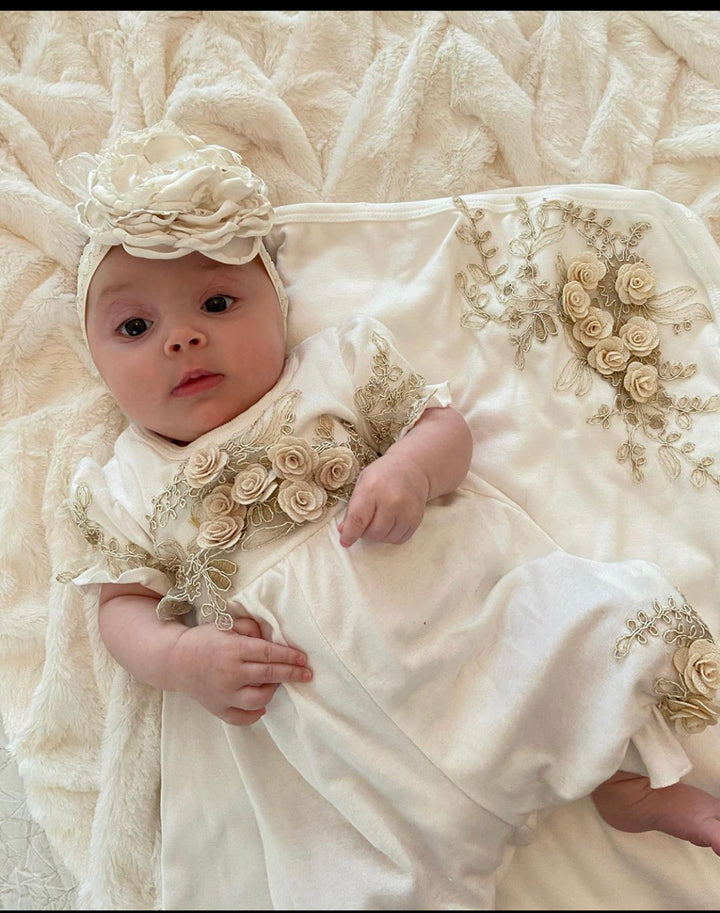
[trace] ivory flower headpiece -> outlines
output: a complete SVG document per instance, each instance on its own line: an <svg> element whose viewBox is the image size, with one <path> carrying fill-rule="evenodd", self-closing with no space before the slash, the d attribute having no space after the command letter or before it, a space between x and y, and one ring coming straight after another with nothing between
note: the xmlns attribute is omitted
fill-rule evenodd
<svg viewBox="0 0 720 913"><path fill-rule="evenodd" d="M78 268L77 308L86 342L85 311L88 286L97 267L111 246L121 245L130 254L136 257L174 259L195 251L222 263L241 265L260 255L277 292L283 313L287 313L287 295L262 239L272 228L274 215L264 182L247 167L238 153L185 133L171 121L162 121L143 130L122 133L114 143L105 143L97 155L82 153L58 164L58 178L81 199L75 208L81 226L89 237Z"/></svg>

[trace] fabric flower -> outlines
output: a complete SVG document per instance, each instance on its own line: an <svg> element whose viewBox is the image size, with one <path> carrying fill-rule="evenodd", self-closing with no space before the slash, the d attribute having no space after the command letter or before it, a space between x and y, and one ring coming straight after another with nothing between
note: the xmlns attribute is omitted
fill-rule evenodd
<svg viewBox="0 0 720 913"><path fill-rule="evenodd" d="M317 520L322 516L327 499L327 492L314 483L306 480L286 480L280 486L277 497L278 504L283 511L292 520L297 523Z"/></svg>
<svg viewBox="0 0 720 913"><path fill-rule="evenodd" d="M646 356L659 345L659 331L657 325L652 321L640 316L632 316L619 330L618 335L625 343L631 353L640 356Z"/></svg>
<svg viewBox="0 0 720 913"><path fill-rule="evenodd" d="M702 731L708 726L717 724L720 706L698 695L690 695L684 698L678 697L665 697L661 704L661 709L666 719L674 724L677 729L688 734L694 734Z"/></svg>
<svg viewBox="0 0 720 913"><path fill-rule="evenodd" d="M571 280L564 285L562 293L562 305L565 312L573 321L580 319L586 316L591 305L591 299L587 292L580 282L575 280Z"/></svg>
<svg viewBox="0 0 720 913"><path fill-rule="evenodd" d="M624 263L619 269L615 285L616 290L622 303L637 306L644 304L651 295L655 286L655 280L653 271L645 262Z"/></svg>
<svg viewBox="0 0 720 913"><path fill-rule="evenodd" d="M349 482L354 480L358 473L359 467L357 458L349 448L341 446L325 449L319 456L319 462L315 477L319 485L328 490L337 490Z"/></svg>
<svg viewBox="0 0 720 913"><path fill-rule="evenodd" d="M184 469L185 480L192 489L198 489L211 482L220 475L228 461L228 456L226 452L222 451L217 446L213 445L197 451L189 459Z"/></svg>
<svg viewBox="0 0 720 913"><path fill-rule="evenodd" d="M253 463L238 472L233 482L231 496L234 501L243 506L265 501L273 492L277 486L275 473L259 463Z"/></svg>
<svg viewBox="0 0 720 913"><path fill-rule="evenodd" d="M215 547L229 549L235 546L242 535L244 519L230 516L223 516L210 520L206 520L201 523L196 541L199 548L206 549Z"/></svg>
<svg viewBox="0 0 720 913"><path fill-rule="evenodd" d="M613 318L609 312L595 307L590 307L585 317L581 318L574 324L572 329L574 337L585 346L592 347L600 340L611 335L613 328Z"/></svg>
<svg viewBox="0 0 720 913"><path fill-rule="evenodd" d="M629 358L630 354L622 340L615 336L611 336L601 340L588 352L587 358L589 365L603 375L609 375L624 369Z"/></svg>
<svg viewBox="0 0 720 913"><path fill-rule="evenodd" d="M592 291L597 287L599 281L605 276L607 269L605 264L591 251L587 251L579 254L570 264L567 271L567 281L578 281L585 290Z"/></svg>
<svg viewBox="0 0 720 913"><path fill-rule="evenodd" d="M257 254L262 237L268 233L273 223L273 210L267 198L267 185L244 164L240 155L222 146L210 144L196 136L185 133L172 122L165 121L133 133L123 133L113 145L106 144L97 156L82 154L62 163L60 172L64 182L84 198L76 207L80 221L89 235L101 243L111 245L122 244L129 253L140 256L178 257L191 251L198 251L226 263L245 263Z"/></svg>
<svg viewBox="0 0 720 913"><path fill-rule="evenodd" d="M678 648L673 657L673 663L682 676L684 683L690 691L701 695L707 698L713 698L720 687L720 650L715 643L705 639L697 639L687 647Z"/></svg>
<svg viewBox="0 0 720 913"><path fill-rule="evenodd" d="M232 487L228 484L224 484L218 486L202 499L202 510L204 519L213 519L220 516L230 515L236 510L238 506L233 500L231 495Z"/></svg>
<svg viewBox="0 0 720 913"><path fill-rule="evenodd" d="M283 478L299 480L309 478L318 464L318 455L305 439L290 436L286 436L283 440L268 448L268 456L276 473Z"/></svg>
<svg viewBox="0 0 720 913"><path fill-rule="evenodd" d="M623 382L624 387L635 402L645 403L657 392L658 382L658 373L656 368L651 365L633 361L628 364Z"/></svg>

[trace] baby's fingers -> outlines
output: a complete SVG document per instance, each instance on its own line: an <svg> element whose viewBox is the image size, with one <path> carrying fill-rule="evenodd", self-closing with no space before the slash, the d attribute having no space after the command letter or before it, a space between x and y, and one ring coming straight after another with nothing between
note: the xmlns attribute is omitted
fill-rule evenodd
<svg viewBox="0 0 720 913"><path fill-rule="evenodd" d="M253 636L241 636L241 649L240 658L246 663L283 664L302 667L307 666L307 658L305 653L295 648Z"/></svg>
<svg viewBox="0 0 720 913"><path fill-rule="evenodd" d="M251 685L274 684L293 682L306 682L312 679L312 671L306 667L276 662L266 663L246 662L243 666L243 675Z"/></svg>
<svg viewBox="0 0 720 913"><path fill-rule="evenodd" d="M338 526L338 530L340 534L340 542L343 547L347 548L356 542L363 534L367 528L368 520L364 517L358 514L348 512L343 520Z"/></svg>

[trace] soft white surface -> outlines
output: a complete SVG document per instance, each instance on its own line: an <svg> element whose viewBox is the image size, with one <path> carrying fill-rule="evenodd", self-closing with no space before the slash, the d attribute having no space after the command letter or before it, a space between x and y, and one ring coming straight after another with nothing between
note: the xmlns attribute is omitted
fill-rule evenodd
<svg viewBox="0 0 720 913"><path fill-rule="evenodd" d="M720 15L715 11L298 11L7 11L0 13L0 416L0 528L0 714L20 762L25 796L20 795L13 765L3 768L2 789L29 807L74 879L83 882L94 905L142 909L154 903L152 862L156 844L157 696L128 683L100 649L92 608L54 577L82 556L60 507L73 467L85 453L106 456L123 421L92 379L71 300L80 241L69 200L54 176L54 162L80 151L95 151L106 136L169 116L190 132L234 147L264 179L276 204L414 201L520 186L598 182L651 190L688 207L716 240L720 239ZM718 588L716 489L694 490L686 475L669 483L653 455L644 484L629 487L627 467L615 461L616 431L585 424L605 391L596 384L589 403L552 388L568 354L556 340L534 349L523 372L516 370L506 330L490 327L459 355L446 331L418 338L429 362L473 358L483 387L466 401L480 430L478 460L485 474L551 529L566 548L607 558L633 553L667 562L687 594L712 623ZM720 892L718 859L655 834L634 838L608 831L584 802L541 824L536 842L518 851L504 884L506 908L715 909ZM717 314L717 249L677 210L618 191L608 210L613 216L625 205L654 223L646 254L656 267L668 263L663 281L693 283ZM354 229L330 265L342 287L394 328L417 320L398 260L403 246L389 248L372 226L360 239ZM688 387L707 397L719 389L716 322L676 336L666 327L668 346L699 367ZM11 859L0 868L5 906L63 906L52 889L42 892L47 865L19 867ZM296 338L341 311L309 283L306 306L290 329ZM695 743L695 782L717 789L718 735L710 730ZM697 418L691 440L717 459L717 416ZM420 230L406 256L437 253ZM426 266L424 276L452 295L455 287ZM115 802L97 800L100 780Z"/></svg>

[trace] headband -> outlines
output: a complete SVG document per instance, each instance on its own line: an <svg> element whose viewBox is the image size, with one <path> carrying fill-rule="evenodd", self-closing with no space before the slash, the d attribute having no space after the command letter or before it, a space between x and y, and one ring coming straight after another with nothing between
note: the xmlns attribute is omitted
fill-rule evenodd
<svg viewBox="0 0 720 913"><path fill-rule="evenodd" d="M287 316L287 296L274 264L262 240L272 227L274 218L265 183L246 166L238 153L219 145L209 144L166 120L139 131L122 133L114 143L105 142L97 155L81 153L57 164L58 178L82 200L74 206L79 223L88 236L78 267L77 310L86 344L85 312L88 287L97 267L112 246L122 245L129 255L151 259L174 259L195 251L224 264L243 265L259 255L276 290L283 314Z"/></svg>

